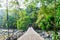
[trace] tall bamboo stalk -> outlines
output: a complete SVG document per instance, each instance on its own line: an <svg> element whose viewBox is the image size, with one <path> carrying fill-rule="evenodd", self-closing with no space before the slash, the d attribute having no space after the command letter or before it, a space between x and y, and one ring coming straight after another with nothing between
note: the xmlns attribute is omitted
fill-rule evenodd
<svg viewBox="0 0 60 40"><path fill-rule="evenodd" d="M8 0L6 0L6 9L7 17L7 21L8 33L8 38L9 36L9 25L8 14Z"/></svg>

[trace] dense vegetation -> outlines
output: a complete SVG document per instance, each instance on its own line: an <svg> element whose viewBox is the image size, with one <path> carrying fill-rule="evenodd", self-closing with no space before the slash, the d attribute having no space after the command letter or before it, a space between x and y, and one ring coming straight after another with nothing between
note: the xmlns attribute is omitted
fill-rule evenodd
<svg viewBox="0 0 60 40"><path fill-rule="evenodd" d="M0 27L5 28L9 28L7 27L12 28L16 28L20 30L27 30L27 29L31 23L33 25L31 26L35 29L39 29L46 30L46 31L51 30L55 32L54 34L58 35L57 34L58 29L60 29L60 0L29 0L31 1L27 0L23 1L23 2L15 0L11 1L10 0L8 7L9 8L5 7L8 9L4 10L4 13L2 14L6 14L1 16L1 14L0 17ZM0 7L2 7L1 4ZM22 7L20 6L23 5ZM55 37L57 40L56 36ZM0 12L1 13L3 11Z"/></svg>
<svg viewBox="0 0 60 40"><path fill-rule="evenodd" d="M49 30L51 29L54 30L54 27L55 29L59 29L60 28L60 3L59 0L33 0L33 1L31 1L31 2L29 0L26 0L23 3L25 7L24 8L20 8L20 5L21 5L19 1L11 1L9 2L9 6L8 6L9 8L8 8L8 11L10 15L8 15L8 23L10 28L18 28L18 29L23 29L23 30L27 29L29 24L32 24L32 25L36 29L38 28L38 29L42 29L42 30ZM3 17L3 20L4 22L0 26L4 27L5 25L7 29L7 26L6 26L7 25L7 19L6 18L7 18L7 11L5 11L5 17ZM30 2L29 4L28 2ZM1 5L0 5L1 6ZM14 6L15 6L15 7ZM14 7L14 8L13 7ZM11 8L12 8L12 9ZM11 9L11 10L10 9Z"/></svg>

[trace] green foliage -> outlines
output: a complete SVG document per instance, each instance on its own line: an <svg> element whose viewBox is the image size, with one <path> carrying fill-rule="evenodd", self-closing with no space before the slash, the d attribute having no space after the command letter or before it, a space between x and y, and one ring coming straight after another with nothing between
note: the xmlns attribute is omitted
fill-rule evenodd
<svg viewBox="0 0 60 40"><path fill-rule="evenodd" d="M56 34L59 28L60 29L60 0L31 0L31 2L29 2L29 0L26 0L22 3L22 5L26 7L26 9L23 8L20 8L21 5L21 2L16 0L9 2L9 6L8 6L8 13L9 15L8 15L8 21L7 21L7 16L4 16L2 21L2 18L0 19L0 26L2 26L2 27L4 26L5 27L7 28L8 27L8 24L10 28L14 28L17 27L17 29L25 31L24 30L27 30L28 27L30 27L27 25L32 24L34 28L36 28L36 29L39 28L39 29L46 30L47 32L48 30L53 30L55 32L53 33L54 35L53 35L53 38L56 38L56 40L58 39L58 34ZM41 7L37 7L37 5ZM55 40L55 39L52 39ZM39 4L39 3L41 3ZM1 5L0 5L1 6ZM6 13L5 13L6 14ZM1 16L0 16L1 17ZM2 22L3 21L3 22Z"/></svg>
<svg viewBox="0 0 60 40"><path fill-rule="evenodd" d="M8 3L11 5L10 5L8 10L11 13L9 14L9 25L11 27L12 26L13 27L13 26L15 27L16 26L17 26L17 29L26 30L28 27L29 24L32 24L33 25L33 24L36 24L34 25L34 29L36 27L43 30L50 30L51 29L51 30L59 29L60 28L60 0L56 0L56 1L55 0L31 0L31 2L29 2L28 0L26 0L23 2L23 4L26 7L26 9L20 8L21 3L18 2L18 1L15 0ZM5 21L7 20L5 19L4 22L2 24L4 23L4 26L6 22ZM41 7L37 7L37 5ZM40 3L40 5L37 4ZM16 25L14 26L14 25ZM56 28L54 29L54 28ZM12 8L12 9L11 9ZM9 9L10 9L10 10Z"/></svg>
<svg viewBox="0 0 60 40"><path fill-rule="evenodd" d="M21 17L17 22L17 28L23 30L27 30L29 24L31 24L31 21L29 16L24 16L23 18Z"/></svg>
<svg viewBox="0 0 60 40"><path fill-rule="evenodd" d="M60 26L60 4L59 6L58 4L57 8L56 12L57 10L56 17L56 25L59 30Z"/></svg>
<svg viewBox="0 0 60 40"><path fill-rule="evenodd" d="M53 40L59 40L60 39L58 33L53 32L52 39Z"/></svg>

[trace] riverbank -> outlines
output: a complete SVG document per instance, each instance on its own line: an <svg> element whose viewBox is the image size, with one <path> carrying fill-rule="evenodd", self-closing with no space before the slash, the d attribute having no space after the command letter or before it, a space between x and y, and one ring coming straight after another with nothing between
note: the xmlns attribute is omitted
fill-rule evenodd
<svg viewBox="0 0 60 40"><path fill-rule="evenodd" d="M46 40L52 40L53 31L48 31L48 32L40 30L36 30L36 32L40 34L40 36L41 36ZM24 33L26 33L21 30L13 29L9 29L9 34L12 38L13 35L13 37L17 37L17 38L24 34ZM8 29L0 29L0 40L5 40L8 36ZM58 31L58 34L60 38L60 31Z"/></svg>

